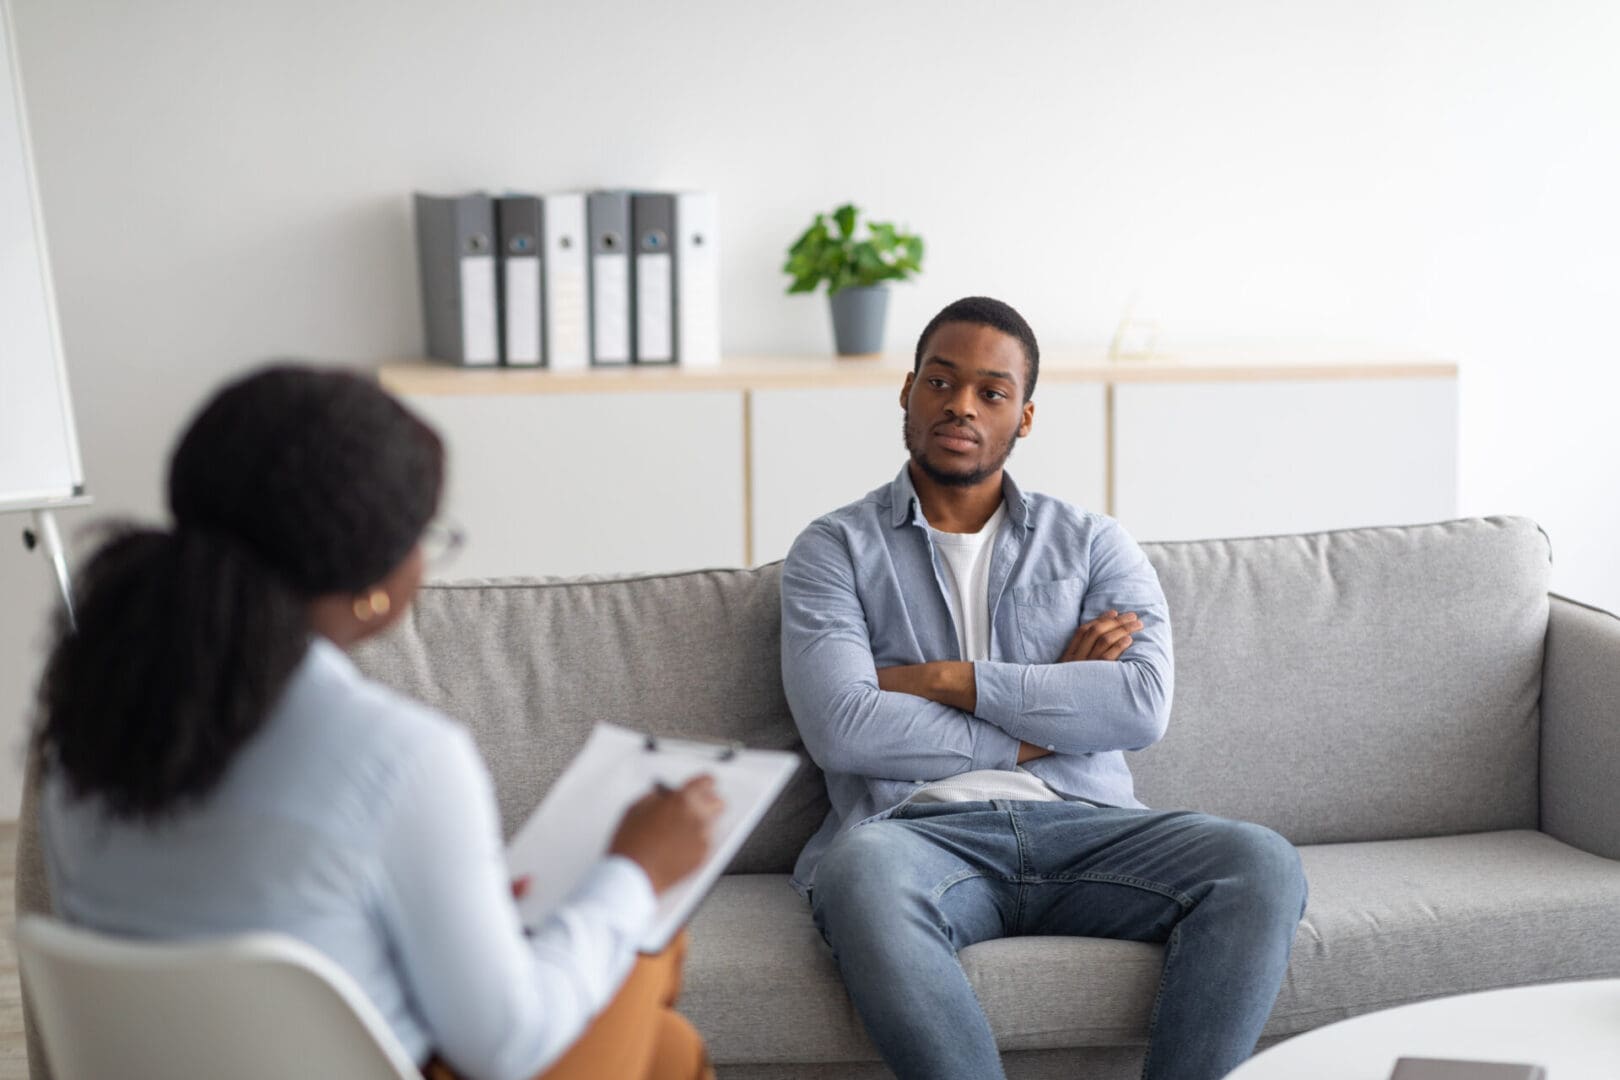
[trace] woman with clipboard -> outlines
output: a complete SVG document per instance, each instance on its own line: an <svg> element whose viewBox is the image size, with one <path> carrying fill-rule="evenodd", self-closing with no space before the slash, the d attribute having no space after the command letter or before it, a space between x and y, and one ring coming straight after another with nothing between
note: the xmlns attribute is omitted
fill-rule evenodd
<svg viewBox="0 0 1620 1080"><path fill-rule="evenodd" d="M700 1038L671 1008L679 981L680 942L659 956L638 958L634 948L652 921L657 897L701 864L720 802L706 778L633 804L605 856L554 914L526 936L512 902L490 778L468 734L446 717L361 676L343 650L397 622L414 597L432 552L453 549L457 538L433 525L443 481L444 449L433 431L370 382L353 375L280 366L255 373L222 390L191 423L172 457L169 482L172 530L123 529L92 555L79 579L76 632L62 626L41 686L42 838L56 910L69 921L117 935L171 939L267 930L288 933L323 951L352 975L429 1076L488 1080L699 1077L709 1074Z"/></svg>

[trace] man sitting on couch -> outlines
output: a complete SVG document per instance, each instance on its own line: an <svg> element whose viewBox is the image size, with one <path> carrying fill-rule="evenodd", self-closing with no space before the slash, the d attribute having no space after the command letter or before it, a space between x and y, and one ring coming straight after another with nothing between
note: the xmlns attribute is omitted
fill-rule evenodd
<svg viewBox="0 0 1620 1080"><path fill-rule="evenodd" d="M1003 1075L994 1037L955 953L974 942L1015 935L1079 935L1164 943L1165 956L1143 1075L1154 1080L1221 1077L1251 1054L1280 987L1307 890L1296 851L1264 827L1191 813L1150 811L1137 802L1123 751L1147 747L1165 734L1174 679L1167 607L1154 570L1136 543L1112 519L1018 488L1002 468L1015 443L1032 429L1039 354L1033 331L1011 306L986 298L966 298L946 307L924 329L901 394L908 461L892 482L809 525L788 554L782 577L782 664L787 696L806 747L826 776L832 812L798 858L794 883L806 894L864 1025L888 1065L902 1078L982 1080Z"/></svg>

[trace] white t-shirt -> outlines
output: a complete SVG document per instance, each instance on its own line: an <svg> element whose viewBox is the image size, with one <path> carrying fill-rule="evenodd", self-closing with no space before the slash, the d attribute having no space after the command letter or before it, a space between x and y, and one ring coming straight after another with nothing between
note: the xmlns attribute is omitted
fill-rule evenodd
<svg viewBox="0 0 1620 1080"><path fill-rule="evenodd" d="M969 534L941 532L930 527L930 536L944 563L945 571L946 597L956 629L961 659L971 661L990 659L990 614L988 602L989 569L996 536L1005 520L1005 504L1001 503L979 532Z"/></svg>
<svg viewBox="0 0 1620 1080"><path fill-rule="evenodd" d="M1004 502L976 534L943 533L930 527L930 536L943 561L946 597L956 629L961 658L967 661L990 660L990 613L988 599L989 570L996 537L1006 519ZM1003 799L1026 801L1057 801L1061 798L1037 777L1020 768L1012 770L979 770L950 777L917 789L910 802L958 802Z"/></svg>

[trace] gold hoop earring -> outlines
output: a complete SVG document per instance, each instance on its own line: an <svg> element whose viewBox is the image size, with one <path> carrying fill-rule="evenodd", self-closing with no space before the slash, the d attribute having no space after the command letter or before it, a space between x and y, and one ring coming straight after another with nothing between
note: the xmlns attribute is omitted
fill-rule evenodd
<svg viewBox="0 0 1620 1080"><path fill-rule="evenodd" d="M375 588L367 595L354 598L352 609L355 617L362 622L368 622L375 618L387 615L391 609L391 599L386 591L381 588Z"/></svg>

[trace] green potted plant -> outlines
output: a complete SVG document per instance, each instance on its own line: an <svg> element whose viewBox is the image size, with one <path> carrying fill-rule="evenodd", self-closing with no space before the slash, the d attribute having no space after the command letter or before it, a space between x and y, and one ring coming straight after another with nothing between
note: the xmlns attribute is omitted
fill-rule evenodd
<svg viewBox="0 0 1620 1080"><path fill-rule="evenodd" d="M787 293L809 293L826 281L838 354L848 356L881 352L889 282L906 280L921 270L924 247L921 237L900 231L893 224L871 221L861 224L857 207L847 203L828 215L820 213L789 249L783 271L793 277Z"/></svg>

